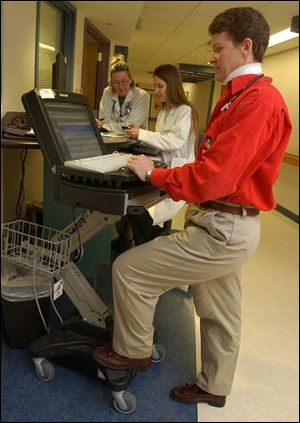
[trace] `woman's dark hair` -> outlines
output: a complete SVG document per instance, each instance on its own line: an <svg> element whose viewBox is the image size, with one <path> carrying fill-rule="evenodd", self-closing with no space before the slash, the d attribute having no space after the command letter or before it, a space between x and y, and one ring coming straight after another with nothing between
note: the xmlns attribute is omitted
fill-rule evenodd
<svg viewBox="0 0 300 423"><path fill-rule="evenodd" d="M235 43L242 43L245 38L250 38L253 43L253 53L254 59L258 62L262 62L266 50L269 42L270 30L269 26L263 15L259 11L249 7L239 7L228 9L216 16L210 24L208 29L210 34L212 35L217 33L226 32Z"/></svg>
<svg viewBox="0 0 300 423"><path fill-rule="evenodd" d="M167 85L167 89L166 93L168 101L168 105L177 106L185 104L191 107L192 111L192 127L195 133L195 136L198 137L199 131L199 118L198 113L195 106L188 100L183 88L181 76L179 71L177 67L173 65L169 64L165 64L157 67L154 71L153 76L156 76L164 81Z"/></svg>

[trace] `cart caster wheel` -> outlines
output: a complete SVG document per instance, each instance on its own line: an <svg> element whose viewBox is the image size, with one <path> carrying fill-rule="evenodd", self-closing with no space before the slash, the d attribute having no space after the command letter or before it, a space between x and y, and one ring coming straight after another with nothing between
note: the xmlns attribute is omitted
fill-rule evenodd
<svg viewBox="0 0 300 423"><path fill-rule="evenodd" d="M152 360L150 360L154 363L158 363L162 361L165 358L166 352L165 348L160 344L153 344L152 349Z"/></svg>
<svg viewBox="0 0 300 423"><path fill-rule="evenodd" d="M52 364L48 361L44 359L39 364L35 363L35 372L38 378L45 382L49 381L53 378L55 374L55 370Z"/></svg>
<svg viewBox="0 0 300 423"><path fill-rule="evenodd" d="M116 411L117 411L122 414L130 414L134 412L137 406L137 402L135 396L129 392L125 391L121 391L123 392L115 392L113 393L114 397L113 405Z"/></svg>

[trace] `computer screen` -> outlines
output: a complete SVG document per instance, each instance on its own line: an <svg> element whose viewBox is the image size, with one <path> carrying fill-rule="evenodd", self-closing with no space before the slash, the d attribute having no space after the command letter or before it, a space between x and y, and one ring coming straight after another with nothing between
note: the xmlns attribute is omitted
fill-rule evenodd
<svg viewBox="0 0 300 423"><path fill-rule="evenodd" d="M86 106L82 104L69 103L65 102L45 102L45 108L48 113L49 118L61 148L65 156L74 159L89 157L103 154L93 127Z"/></svg>
<svg viewBox="0 0 300 423"><path fill-rule="evenodd" d="M106 150L100 132L97 127L93 113L88 104L87 98L81 94L49 89L35 89L23 94L22 101L26 111L29 116L32 127L42 150L52 170L54 170L56 165L62 165L65 161L96 156L105 154Z"/></svg>

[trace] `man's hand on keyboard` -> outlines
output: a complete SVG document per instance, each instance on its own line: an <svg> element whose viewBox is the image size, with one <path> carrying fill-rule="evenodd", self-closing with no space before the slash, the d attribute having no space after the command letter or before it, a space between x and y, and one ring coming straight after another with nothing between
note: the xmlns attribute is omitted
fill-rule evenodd
<svg viewBox="0 0 300 423"><path fill-rule="evenodd" d="M145 180L146 172L154 169L154 163L147 156L143 155L139 155L137 156L133 156L128 160L127 164L128 168L138 176L141 180L145 182Z"/></svg>

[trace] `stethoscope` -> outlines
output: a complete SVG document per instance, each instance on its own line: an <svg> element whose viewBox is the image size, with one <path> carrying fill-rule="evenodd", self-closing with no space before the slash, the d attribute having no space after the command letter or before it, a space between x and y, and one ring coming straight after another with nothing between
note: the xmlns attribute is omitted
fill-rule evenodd
<svg viewBox="0 0 300 423"><path fill-rule="evenodd" d="M261 75L258 75L250 81L240 90L225 104L222 106L221 111L222 112L228 110L232 103L248 88L260 78L264 76L264 74L259 74Z"/></svg>
<svg viewBox="0 0 300 423"><path fill-rule="evenodd" d="M116 105L117 101L115 100L113 100L112 111L113 116L115 116L119 122L120 121L121 121L129 115L132 109L132 106L131 101L129 101L125 102L124 107L124 115L122 112L122 107L120 107L120 111L119 114L116 110Z"/></svg>
<svg viewBox="0 0 300 423"><path fill-rule="evenodd" d="M250 81L240 90L225 104L222 106L221 111L222 112L228 110L229 108L236 99L248 88L260 78L264 76L264 74L259 74L261 75L258 75ZM205 138L204 143L204 151L209 149L212 143L213 138L209 135L208 134Z"/></svg>

